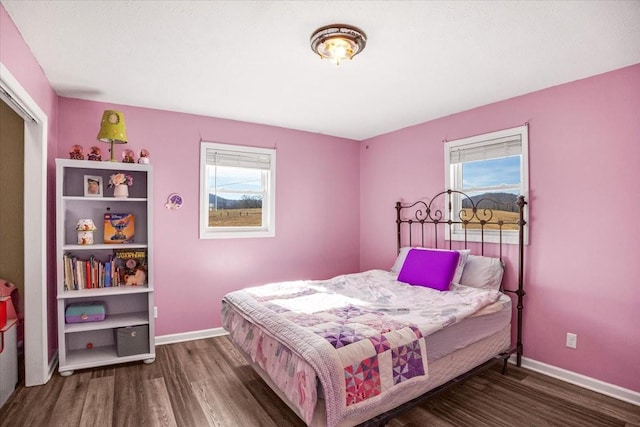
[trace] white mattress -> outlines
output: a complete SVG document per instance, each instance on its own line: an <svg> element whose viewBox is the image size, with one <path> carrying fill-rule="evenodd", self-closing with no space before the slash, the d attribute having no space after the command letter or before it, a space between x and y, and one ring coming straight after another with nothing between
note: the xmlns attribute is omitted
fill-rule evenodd
<svg viewBox="0 0 640 427"><path fill-rule="evenodd" d="M473 343L483 339L501 330L506 326L510 324L512 313L512 305L511 300L507 295L502 295L498 301L479 312L475 315L467 318L460 322L447 327L432 334L426 337L427 351L427 360L430 362L437 360L454 351L464 348Z"/></svg>

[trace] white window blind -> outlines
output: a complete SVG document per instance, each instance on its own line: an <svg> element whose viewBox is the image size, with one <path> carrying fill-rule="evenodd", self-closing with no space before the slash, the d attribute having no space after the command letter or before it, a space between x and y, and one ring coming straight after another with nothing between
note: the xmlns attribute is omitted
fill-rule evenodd
<svg viewBox="0 0 640 427"><path fill-rule="evenodd" d="M450 157L449 162L451 165L469 162L500 158L514 156L522 154L522 140L521 135L511 135L486 141L479 143L464 145L450 148Z"/></svg>
<svg viewBox="0 0 640 427"><path fill-rule="evenodd" d="M264 170L270 170L271 166L271 155L265 154L236 151L226 150L207 148L206 153L206 164L214 166L222 166L239 167Z"/></svg>
<svg viewBox="0 0 640 427"><path fill-rule="evenodd" d="M275 197L276 149L225 144L202 141L200 152L200 233L201 239L271 237L275 236Z"/></svg>

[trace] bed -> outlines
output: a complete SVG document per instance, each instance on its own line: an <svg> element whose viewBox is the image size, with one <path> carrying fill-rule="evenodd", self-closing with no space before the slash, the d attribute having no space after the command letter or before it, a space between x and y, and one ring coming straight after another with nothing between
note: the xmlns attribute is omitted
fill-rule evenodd
<svg viewBox="0 0 640 427"><path fill-rule="evenodd" d="M513 354L519 366L523 350L522 331L525 209L526 201L522 195L508 202L497 202L488 197L473 197L448 189L429 200L408 204L396 203L397 257L390 270L374 270L338 276L327 280L281 282L230 292L222 300L223 327L229 332L230 339L262 378L308 426L382 425L402 411L497 362L505 362ZM516 259L508 259L503 250L506 234L517 234ZM505 266L516 272L513 288L503 285ZM512 320L515 316L515 342L512 346ZM456 234L463 236L461 241L451 239ZM488 243L489 236L498 243ZM507 293L514 294L514 303Z"/></svg>

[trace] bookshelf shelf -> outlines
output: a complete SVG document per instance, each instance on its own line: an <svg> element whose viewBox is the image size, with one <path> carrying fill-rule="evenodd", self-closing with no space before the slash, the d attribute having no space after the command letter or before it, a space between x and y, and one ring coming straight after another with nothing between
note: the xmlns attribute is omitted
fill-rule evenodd
<svg viewBox="0 0 640 427"><path fill-rule="evenodd" d="M71 375L75 370L126 362L141 361L149 363L155 359L155 339L152 232L153 228L152 167L148 165L62 159L56 159L56 247L57 269L56 273L59 371L62 376ZM103 322L65 323L65 312L68 304L99 302L104 304L106 314ZM107 186L110 176L117 173L131 175L133 179L128 198L115 198ZM134 348L145 348L130 355L118 358L118 351L131 344L118 334L130 327L148 330L148 344L146 333L137 335ZM80 244L75 227L80 219L92 219L97 228L93 234L94 244ZM119 238L113 227L115 214L133 214L135 230L124 230L129 236L125 239ZM101 196L87 196L85 190L89 176L102 182ZM133 269L126 261L126 252L143 253ZM142 279L134 280L134 274L142 266ZM117 240L132 241L127 243L103 243L103 241ZM105 213L111 213L111 221L105 220ZM125 287L124 282L138 285Z"/></svg>
<svg viewBox="0 0 640 427"><path fill-rule="evenodd" d="M132 325L137 325L148 324L149 321L147 312L143 311L141 312L126 313L109 315L102 321L94 322L78 323L66 324L64 333L68 334L87 331L91 331L105 329L110 329L124 327Z"/></svg>
<svg viewBox="0 0 640 427"><path fill-rule="evenodd" d="M123 198L125 199L107 196L99 197L69 196L64 196L61 198L65 201L79 201L91 203L95 203L107 201L116 201L120 203L133 202L146 202L148 198Z"/></svg>
<svg viewBox="0 0 640 427"><path fill-rule="evenodd" d="M58 299L70 300L71 299L89 298L98 299L103 296L118 295L128 295L142 293L148 293L153 291L147 286L115 286L115 287L91 289L82 289L78 290L64 291L58 294Z"/></svg>
<svg viewBox="0 0 640 427"><path fill-rule="evenodd" d="M125 249L134 249L141 248L143 249L149 246L146 244L140 244L133 243L129 244L96 244L90 245L68 244L63 244L63 249L66 251L93 251L102 250Z"/></svg>
<svg viewBox="0 0 640 427"><path fill-rule="evenodd" d="M151 353L147 353L131 356L117 357L117 350L115 345L109 345L107 346L95 347L90 350L86 349L68 351L67 356L68 361L67 364L68 369L64 373L80 369L83 369L114 364L114 360L117 360L117 363L124 363L142 360L146 362L155 360L155 352Z"/></svg>

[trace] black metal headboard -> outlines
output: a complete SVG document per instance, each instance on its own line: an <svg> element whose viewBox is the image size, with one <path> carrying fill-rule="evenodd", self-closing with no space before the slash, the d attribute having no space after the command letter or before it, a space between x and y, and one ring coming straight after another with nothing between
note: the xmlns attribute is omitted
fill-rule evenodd
<svg viewBox="0 0 640 427"><path fill-rule="evenodd" d="M464 193L456 190L446 190L436 195L429 202L419 201L405 206L400 202L396 202L397 220L397 234L398 250L403 246L425 245L425 231L433 230L433 244L437 249L439 238L437 233L452 233L457 227L463 235L464 248L468 248L469 238L469 230L479 230L481 254L484 254L485 232L492 232L498 236L500 249L502 249L503 238L506 231L518 230L520 242L524 243L524 226L526 222L524 218L524 208L527 203L524 196L514 196L509 200L500 200L487 196L471 197ZM402 236L403 226L408 230L408 244L402 244ZM497 212L506 212L514 213L512 217L506 218ZM414 242L414 230L419 233L419 242ZM458 198L457 209L454 209L454 197ZM450 250L454 240L448 238Z"/></svg>
<svg viewBox="0 0 640 427"><path fill-rule="evenodd" d="M397 244L399 251L402 246L424 246L428 239L431 247L438 248L440 240L445 247L448 240L448 249L453 249L453 242L461 240L466 250L470 242L469 238L472 232L476 238L472 239L480 246L480 255L484 255L485 244L498 245L499 257L503 261L503 249L505 233L517 231L518 237L518 258L517 269L518 285L516 290L503 289L503 291L517 295L517 347L511 352L517 354L517 365L520 366L523 348L522 343L522 318L524 290L524 255L525 233L525 207L527 203L524 196L511 196L511 199L501 200L487 196L472 197L458 190L447 190L435 195L429 202L421 201L410 204L396 203ZM463 237L455 239L450 238L454 233ZM490 235L493 237L491 243L485 238ZM513 213L506 216L504 212Z"/></svg>

